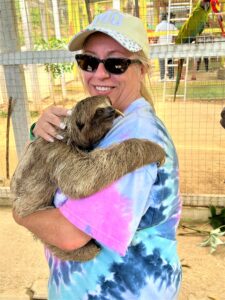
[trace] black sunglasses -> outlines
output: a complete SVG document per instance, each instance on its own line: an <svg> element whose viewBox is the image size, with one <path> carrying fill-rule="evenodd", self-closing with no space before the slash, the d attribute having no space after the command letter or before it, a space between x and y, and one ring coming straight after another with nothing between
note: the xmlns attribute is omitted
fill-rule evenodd
<svg viewBox="0 0 225 300"><path fill-rule="evenodd" d="M76 57L75 58L80 69L81 69L88 72L92 72L96 71L100 63L103 63L106 70L106 71L110 73L120 75L118 74L123 74L128 68L130 64L137 63L141 63L139 60L135 59L119 58L115 58L113 57L102 60L96 57L90 55L84 54L78 54L74 56Z"/></svg>

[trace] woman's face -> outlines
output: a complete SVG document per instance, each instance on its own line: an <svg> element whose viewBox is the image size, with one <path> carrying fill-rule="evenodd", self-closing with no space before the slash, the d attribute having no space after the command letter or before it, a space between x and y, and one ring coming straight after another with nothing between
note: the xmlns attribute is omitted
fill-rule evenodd
<svg viewBox="0 0 225 300"><path fill-rule="evenodd" d="M144 66L138 63L133 64L129 65L128 69L122 74L118 75L112 74L106 71L102 62L98 67L94 72L90 72L82 71L83 79L86 87L91 96L98 95L105 95L109 96L114 107L123 111L125 109L129 106L129 104L141 96L140 93L141 80L143 79L145 72ZM90 36L87 40L84 46L83 52L90 55L94 56L100 59L105 59L111 57L128 58L133 59L135 58L134 54L130 52L110 37L104 34L100 33L95 33Z"/></svg>

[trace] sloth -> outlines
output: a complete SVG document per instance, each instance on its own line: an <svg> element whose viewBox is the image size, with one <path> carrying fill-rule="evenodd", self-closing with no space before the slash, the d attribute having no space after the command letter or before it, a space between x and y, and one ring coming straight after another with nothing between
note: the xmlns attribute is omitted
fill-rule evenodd
<svg viewBox="0 0 225 300"><path fill-rule="evenodd" d="M38 210L48 209L53 208L52 201L54 195L58 187L66 196L75 199L86 197L104 188L128 173L147 164L156 162L160 165L164 163L165 153L163 149L157 144L147 140L132 138L108 147L104 149L94 149L99 142L107 133L112 128L114 119L121 113L112 107L110 99L104 96L94 96L82 100L73 107L71 116L66 117L64 121L66 125L66 129L57 131L64 138L50 143L39 137L29 144L17 166L11 180L10 185L12 200L12 206L16 213L23 217L32 213ZM93 239L84 246L78 249L71 251L65 251L60 249L55 246L44 243L52 252L56 256L63 260L87 261L96 256L100 252L100 247Z"/></svg>

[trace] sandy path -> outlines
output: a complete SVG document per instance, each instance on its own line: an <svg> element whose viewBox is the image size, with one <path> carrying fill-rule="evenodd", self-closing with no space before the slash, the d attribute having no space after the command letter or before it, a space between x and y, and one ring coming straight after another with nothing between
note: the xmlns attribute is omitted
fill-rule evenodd
<svg viewBox="0 0 225 300"><path fill-rule="evenodd" d="M1 238L0 243L0 296L9 295L23 295L26 288L30 288L33 282L42 279L47 281L48 273L48 268L44 256L42 245L38 242L34 241L30 233L23 228L15 224L11 216L10 208L6 208L0 207L0 234ZM189 266L191 268L183 267L183 280L181 294L179 300L206 300L210 299L225 300L225 287L224 283L225 271L225 249L222 245L213 256L211 255L208 248L199 247L198 244L202 241L202 237L196 236L184 236L178 235L178 244L179 252L182 263ZM184 229L179 229L179 233L183 233Z"/></svg>
<svg viewBox="0 0 225 300"><path fill-rule="evenodd" d="M40 242L34 240L30 233L22 227L17 225L12 218L10 208L0 208L0 250L0 295L23 295L26 288L30 288L33 282L36 280L48 277L48 268L44 256L43 247Z"/></svg>

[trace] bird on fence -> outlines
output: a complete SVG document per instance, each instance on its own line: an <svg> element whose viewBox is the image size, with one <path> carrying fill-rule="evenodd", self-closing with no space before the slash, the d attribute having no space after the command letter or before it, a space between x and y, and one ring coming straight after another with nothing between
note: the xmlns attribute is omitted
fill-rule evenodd
<svg viewBox="0 0 225 300"><path fill-rule="evenodd" d="M191 43L196 40L196 37L202 33L208 20L208 16L212 6L215 10L216 8L214 1L215 3L215 0L200 0L194 8L191 15L189 17L181 27L175 40L175 44L183 44ZM180 81L184 62L184 58L178 60L178 67L175 88L174 97L174 101L176 100L176 96ZM216 0L217 3L219 4L218 0Z"/></svg>

